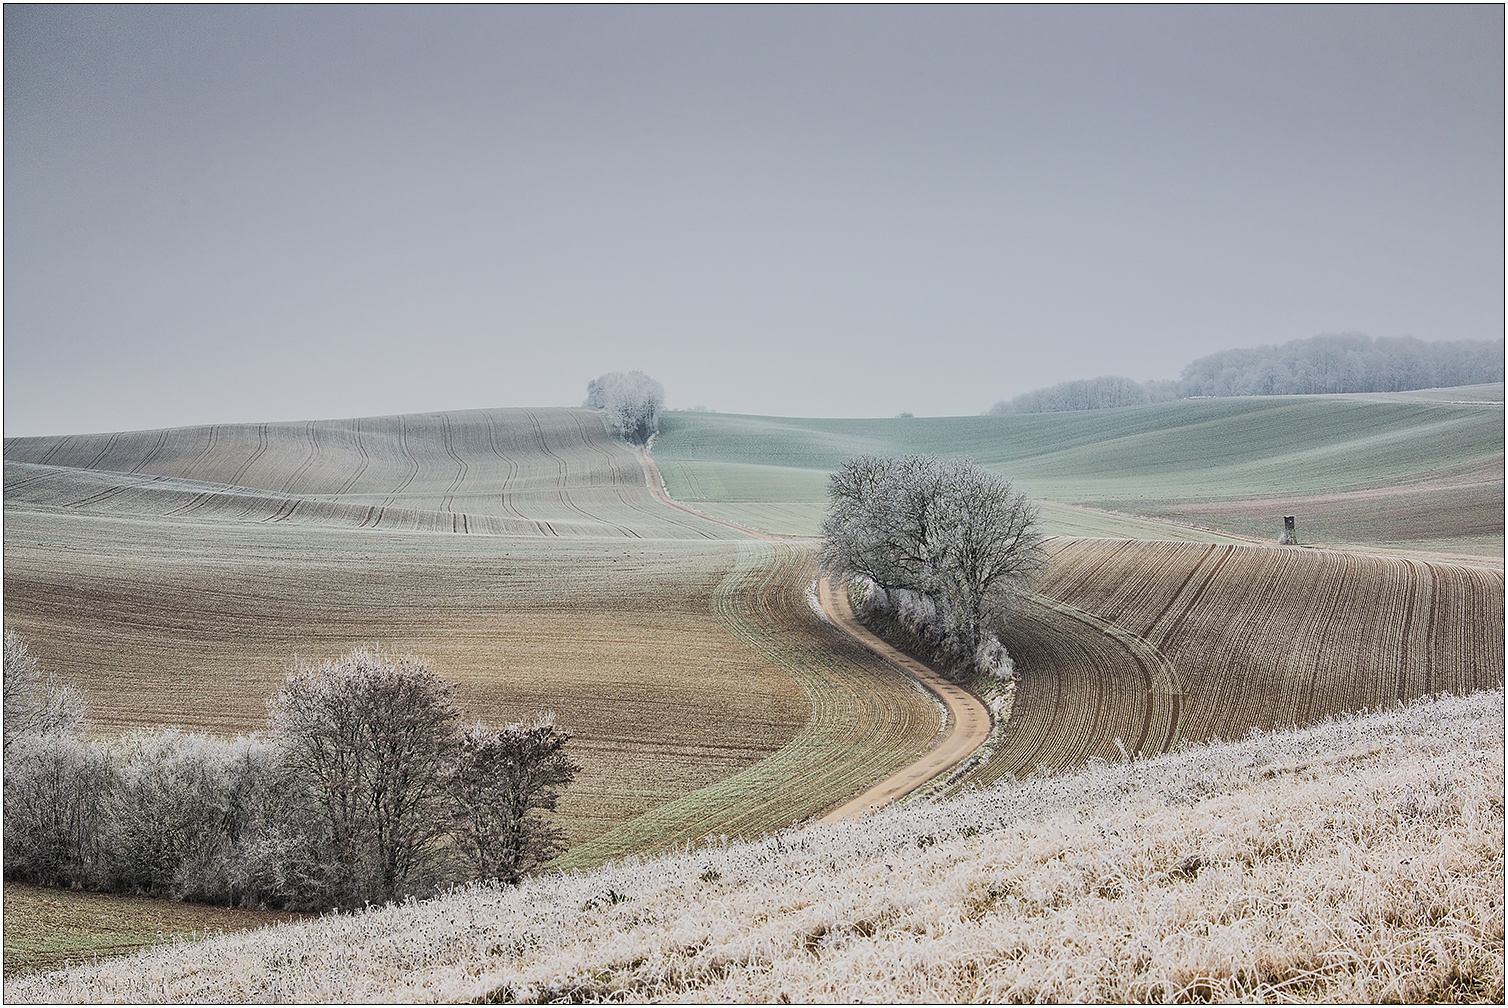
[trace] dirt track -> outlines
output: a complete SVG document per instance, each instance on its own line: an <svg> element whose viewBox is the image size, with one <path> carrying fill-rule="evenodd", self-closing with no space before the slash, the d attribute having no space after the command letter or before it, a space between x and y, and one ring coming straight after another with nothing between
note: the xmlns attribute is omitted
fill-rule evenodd
<svg viewBox="0 0 1508 1008"><path fill-rule="evenodd" d="M992 725L991 714L980 700L920 662L895 649L862 626L853 613L845 593L834 590L829 578L824 575L819 582L818 595L820 604L834 624L873 651L904 670L940 700L948 711L947 733L940 743L919 759L823 816L819 821L828 822L861 816L911 792L966 760L988 738Z"/></svg>
<svg viewBox="0 0 1508 1008"><path fill-rule="evenodd" d="M980 700L930 668L888 644L859 624L844 593L835 590L825 574L818 583L818 600L824 612L836 627L892 664L902 669L942 703L948 713L942 740L918 760L822 816L819 822L830 822L846 818L857 818L908 794L966 760L988 738L993 722L989 711ZM669 497L660 473L646 450L638 452L652 494L663 503L766 541L785 541L778 537L706 515Z"/></svg>

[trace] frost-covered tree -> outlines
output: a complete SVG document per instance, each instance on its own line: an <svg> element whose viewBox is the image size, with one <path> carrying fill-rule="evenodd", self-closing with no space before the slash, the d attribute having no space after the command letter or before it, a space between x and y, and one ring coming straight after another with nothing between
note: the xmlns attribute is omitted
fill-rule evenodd
<svg viewBox="0 0 1508 1008"><path fill-rule="evenodd" d="M586 408L603 409L610 426L633 445L645 446L658 431L659 416L664 406L664 390L661 384L640 371L632 371L626 374L615 372L605 374L589 383L587 397L583 404Z"/></svg>
<svg viewBox="0 0 1508 1008"><path fill-rule="evenodd" d="M453 839L456 853L466 861L469 877L516 882L523 874L554 858L564 847L564 832L540 813L555 810L560 789L573 779L579 768L565 755L564 746L571 736L556 729L551 716L512 725L496 731L479 724L469 726L460 734L457 758L449 789L453 802Z"/></svg>
<svg viewBox="0 0 1508 1008"><path fill-rule="evenodd" d="M8 750L15 738L27 735L74 731L83 723L84 702L77 690L59 683L53 675L43 673L37 661L18 634L7 630L4 635L3 674L3 746Z"/></svg>
<svg viewBox="0 0 1508 1008"><path fill-rule="evenodd" d="M995 414L1080 411L1144 404L1152 400L1147 387L1131 379L1118 376L1101 376L1091 379L1064 382L1047 388L1035 390L996 404L989 412Z"/></svg>
<svg viewBox="0 0 1508 1008"><path fill-rule="evenodd" d="M1035 508L1004 478L966 460L941 461L927 456L890 458L868 455L850 459L829 480L830 509L822 524L821 562L827 571L872 583L897 605L913 609L919 621L938 628L938 643L957 660L979 664L998 659L994 628L1013 594L1025 585L1043 562Z"/></svg>
<svg viewBox="0 0 1508 1008"><path fill-rule="evenodd" d="M445 784L456 754L459 712L448 685L419 660L356 650L342 658L296 669L270 704L273 737L289 787L304 800L306 863L301 866L302 886L328 905L353 906L395 899L440 883L441 863L448 833L449 801Z"/></svg>
<svg viewBox="0 0 1508 1008"><path fill-rule="evenodd" d="M548 718L493 731L479 725L463 729L449 685L418 659L357 650L340 659L297 670L271 704L273 735L283 777L298 800L270 845L283 851L287 890L313 905L356 906L431 891L444 882L485 877L514 881L562 849L563 835L539 814L554 809L559 789L573 779L577 768L563 755L567 738Z"/></svg>
<svg viewBox="0 0 1508 1008"><path fill-rule="evenodd" d="M1360 333L1340 333L1293 340L1286 343L1222 351L1192 361L1177 380L1154 380L1144 383L1113 376L1061 383L994 404L989 414L1052 412L1108 408L1200 396L1213 397L1399 391L1501 382L1505 377L1503 343L1486 341L1423 341L1409 337L1372 338Z"/></svg>
<svg viewBox="0 0 1508 1008"><path fill-rule="evenodd" d="M109 888L107 819L105 806L113 786L113 770L107 755L98 745L63 731L19 735L4 752L4 868L6 876L47 885L79 885L94 888Z"/></svg>

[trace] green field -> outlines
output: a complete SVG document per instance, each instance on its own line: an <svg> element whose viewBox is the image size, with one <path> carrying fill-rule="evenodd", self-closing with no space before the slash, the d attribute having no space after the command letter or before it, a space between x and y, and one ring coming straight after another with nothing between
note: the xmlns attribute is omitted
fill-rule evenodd
<svg viewBox="0 0 1508 1008"><path fill-rule="evenodd" d="M766 544L662 505L651 496L638 457L585 409L478 411L307 423L210 427L7 441L5 460L5 626L20 632L45 666L85 692L92 731L171 724L229 735L266 729L267 704L296 660L319 660L365 644L428 657L472 715L499 724L553 710L583 771L561 801L561 818L573 842L569 864L588 863L710 834L756 834L819 813L919 755L938 732L937 712L904 675L848 642L809 611L803 594L814 576L808 554Z"/></svg>
<svg viewBox="0 0 1508 1008"><path fill-rule="evenodd" d="M7 882L4 893L4 973L7 978L17 973L49 970L128 953L172 941L187 940L310 918L316 915L260 910L234 910L116 894L77 892Z"/></svg>
<svg viewBox="0 0 1508 1008"><path fill-rule="evenodd" d="M814 535L826 502L825 477L848 457L859 453L962 455L1007 475L1031 497L1067 507L1044 507L1044 526L1054 533L1221 541L1210 529L1239 538L1276 539L1283 514L1297 514L1303 542L1423 549L1486 557L1502 556L1504 427L1502 385L1382 396L1305 396L1191 400L1110 410L1031 415L855 420L794 419L695 413L668 413L653 449L671 494L708 513L785 534Z"/></svg>

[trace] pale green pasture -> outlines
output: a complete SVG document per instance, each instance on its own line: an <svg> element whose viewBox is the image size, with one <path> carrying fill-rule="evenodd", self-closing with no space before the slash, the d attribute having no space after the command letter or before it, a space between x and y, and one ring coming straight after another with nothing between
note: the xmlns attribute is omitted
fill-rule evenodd
<svg viewBox="0 0 1508 1008"><path fill-rule="evenodd" d="M1274 524L1284 512L1285 497L1391 484L1436 485L1465 471L1501 466L1504 443L1500 385L1378 396L1305 396L1191 400L1111 410L1029 415L876 419L804 419L680 413L666 415L653 450L671 494L715 516L781 534L814 535L826 500L826 475L854 454L921 454L970 458L1011 478L1020 489L1044 505L1043 526L1054 534L1229 541L1277 535L1277 529L1236 524L1214 533L1201 518L1182 524L1153 515L1164 501L1270 500ZM1462 502L1460 515L1441 513L1435 528L1407 532L1468 551L1501 549L1501 531L1480 529L1483 500ZM1329 518L1339 540L1360 543L1396 541L1396 531L1349 514ZM1099 505L1095 510L1066 510L1068 504Z"/></svg>
<svg viewBox="0 0 1508 1008"><path fill-rule="evenodd" d="M1198 526L1102 509L1037 499L1040 526L1046 535L1091 538L1125 538L1212 542L1249 542L1249 538ZM820 535L820 525L828 504L816 502L786 502L740 503L698 501L694 506L707 515L775 535L799 537L816 537Z"/></svg>
<svg viewBox="0 0 1508 1008"><path fill-rule="evenodd" d="M712 414L668 414L653 450L671 488L694 500L764 500L817 500L825 498L819 478L856 453L964 456L1003 472L1036 496L1067 501L1254 495L1334 488L1412 475L1489 457L1503 451L1503 413L1493 406L1432 402L1376 402L1337 396L1192 400L1123 409L1032 415L852 420L769 418Z"/></svg>

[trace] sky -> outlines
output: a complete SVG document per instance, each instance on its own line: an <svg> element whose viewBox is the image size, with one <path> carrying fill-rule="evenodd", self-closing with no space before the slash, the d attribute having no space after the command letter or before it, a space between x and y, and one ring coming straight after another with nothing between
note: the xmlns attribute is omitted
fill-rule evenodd
<svg viewBox="0 0 1508 1008"><path fill-rule="evenodd" d="M1504 9L1499 5L1403 7L106 7L4 6L4 432L7 437L490 407L580 404L594 376L639 369L664 383L669 407L794 416L964 415L1052 382L1105 374L1168 379L1205 353L1342 331L1437 340L1504 338Z"/></svg>

